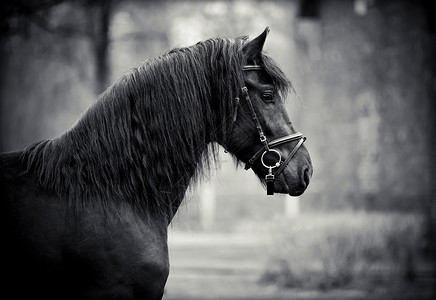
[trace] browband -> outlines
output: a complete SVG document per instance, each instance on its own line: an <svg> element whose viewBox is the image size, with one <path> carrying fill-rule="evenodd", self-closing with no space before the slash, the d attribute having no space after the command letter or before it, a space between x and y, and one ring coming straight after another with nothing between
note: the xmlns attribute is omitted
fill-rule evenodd
<svg viewBox="0 0 436 300"><path fill-rule="evenodd" d="M245 66L244 65L242 69L243 71L258 70L262 70L263 68L262 66L256 65L246 65Z"/></svg>

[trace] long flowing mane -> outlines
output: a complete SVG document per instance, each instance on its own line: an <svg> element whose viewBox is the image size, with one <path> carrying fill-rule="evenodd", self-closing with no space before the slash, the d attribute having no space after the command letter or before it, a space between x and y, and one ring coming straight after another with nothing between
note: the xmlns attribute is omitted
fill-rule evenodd
<svg viewBox="0 0 436 300"><path fill-rule="evenodd" d="M246 38L214 38L189 47L173 50L158 58L149 60L122 77L104 92L73 128L57 138L36 143L28 147L22 155L29 172L36 174L39 186L60 196L68 198L72 203L96 202L106 206L119 201L127 201L140 211L170 217L181 200L192 178L196 179L202 170L207 170L209 158L217 155L216 147L206 147L212 141L225 140L230 130L230 121L234 108L234 101L244 84L241 69L243 62L242 48ZM287 88L288 82L282 73L266 55L262 61L282 92Z"/></svg>

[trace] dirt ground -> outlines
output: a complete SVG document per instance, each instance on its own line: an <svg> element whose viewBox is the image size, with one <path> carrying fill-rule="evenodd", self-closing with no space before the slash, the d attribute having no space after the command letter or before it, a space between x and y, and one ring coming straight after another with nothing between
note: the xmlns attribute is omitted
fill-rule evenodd
<svg viewBox="0 0 436 300"><path fill-rule="evenodd" d="M386 293L382 290L369 292L360 290L333 290L325 292L317 290L282 289L275 286L265 286L258 282L266 263L266 256L263 238L245 234L223 234L170 232L169 237L170 265L170 275L168 280L164 299L170 300L219 299L252 299L256 300L265 299L271 300L278 299L368 299L431 299L431 297L414 297L413 293L395 294Z"/></svg>

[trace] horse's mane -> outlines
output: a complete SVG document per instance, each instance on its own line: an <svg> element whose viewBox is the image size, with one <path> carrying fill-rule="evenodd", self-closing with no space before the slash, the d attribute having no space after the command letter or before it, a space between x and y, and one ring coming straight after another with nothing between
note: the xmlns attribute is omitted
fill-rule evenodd
<svg viewBox="0 0 436 300"><path fill-rule="evenodd" d="M187 48L174 49L161 57L149 60L122 77L104 92L73 128L57 138L36 143L25 149L23 157L29 172L37 173L39 186L71 201L86 203L88 199L106 206L115 201L128 201L138 210L167 217L172 216L192 178L196 178L209 167L209 157L217 158L217 145L207 146L212 141L224 141L229 133L231 117L234 109L234 101L244 84L242 70L243 59L242 48L245 38L228 39L216 37ZM288 82L282 73L268 57L263 56L263 65L282 92L287 88Z"/></svg>

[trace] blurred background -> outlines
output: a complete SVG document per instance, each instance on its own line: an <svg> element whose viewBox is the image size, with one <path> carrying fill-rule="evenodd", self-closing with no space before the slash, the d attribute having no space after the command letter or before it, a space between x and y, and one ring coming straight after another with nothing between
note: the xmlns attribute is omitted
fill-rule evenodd
<svg viewBox="0 0 436 300"><path fill-rule="evenodd" d="M267 25L272 29L264 48L279 64L291 80L295 91L288 96L287 107L295 127L309 138L305 144L313 158L314 174L308 190L298 198L277 195L267 196L254 174L235 167L229 154L222 153L220 162L209 177L192 186L170 229L169 238L171 270L166 292L166 299L431 299L435 294L435 222L436 63L435 58L436 6L434 1L330 0L261 1L257 0L178 0L145 1L133 0L106 1L96 0L5 0L0 11L0 151L19 150L34 141L58 136L71 127L81 115L112 82L147 59L158 56L175 47L188 46L205 39L218 36L258 36Z"/></svg>

